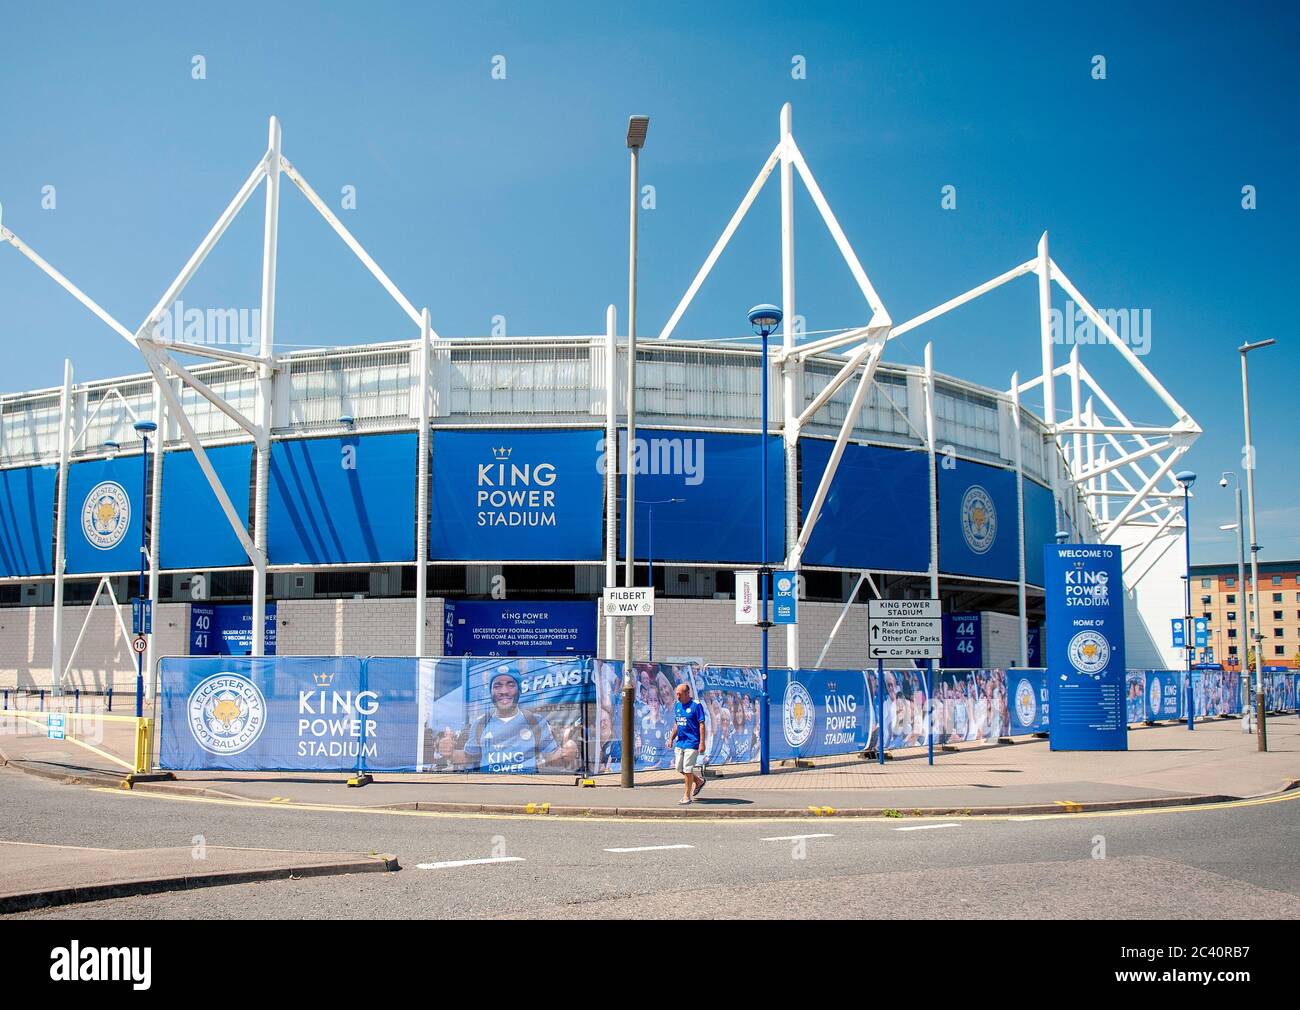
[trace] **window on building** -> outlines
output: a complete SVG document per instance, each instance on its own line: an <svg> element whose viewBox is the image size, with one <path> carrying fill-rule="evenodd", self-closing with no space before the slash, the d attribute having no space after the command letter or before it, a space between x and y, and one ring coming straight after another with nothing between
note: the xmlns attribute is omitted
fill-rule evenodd
<svg viewBox="0 0 1300 1010"><path fill-rule="evenodd" d="M1201 578L1201 588L1210 588L1212 582L1211 578Z"/></svg>
<svg viewBox="0 0 1300 1010"><path fill-rule="evenodd" d="M1272 596L1272 602L1278 603L1282 602L1282 593L1273 593Z"/></svg>
<svg viewBox="0 0 1300 1010"><path fill-rule="evenodd" d="M1285 646L1274 646L1274 656L1285 656Z"/></svg>
<svg viewBox="0 0 1300 1010"><path fill-rule="evenodd" d="M1225 580L1225 585L1229 588L1234 588L1236 584L1236 579L1233 577L1227 577Z"/></svg>
<svg viewBox="0 0 1300 1010"><path fill-rule="evenodd" d="M1279 621L1283 619L1283 611L1277 610L1273 612L1273 618L1275 621Z"/></svg>
<svg viewBox="0 0 1300 1010"><path fill-rule="evenodd" d="M1237 629L1231 628L1227 630L1227 635L1229 639L1235 639L1237 636Z"/></svg>
<svg viewBox="0 0 1300 1010"><path fill-rule="evenodd" d="M1282 577L1279 575L1274 575L1271 580L1273 585L1282 585Z"/></svg>
<svg viewBox="0 0 1300 1010"><path fill-rule="evenodd" d="M1228 646L1228 654L1235 657L1238 653L1238 649L1236 645Z"/></svg>
<svg viewBox="0 0 1300 1010"><path fill-rule="evenodd" d="M1236 611L1228 611L1226 617L1227 615L1227 620L1231 622L1236 620Z"/></svg>
<svg viewBox="0 0 1300 1010"><path fill-rule="evenodd" d="M1284 637L1284 628L1273 628L1273 637L1280 639Z"/></svg>
<svg viewBox="0 0 1300 1010"><path fill-rule="evenodd" d="M1226 602L1231 605L1236 603L1236 598L1235 594L1228 594L1226 600Z"/></svg>

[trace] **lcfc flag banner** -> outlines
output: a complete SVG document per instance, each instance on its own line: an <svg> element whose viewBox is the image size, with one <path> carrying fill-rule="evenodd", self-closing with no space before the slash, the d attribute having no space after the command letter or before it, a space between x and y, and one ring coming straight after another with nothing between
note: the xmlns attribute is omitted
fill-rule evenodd
<svg viewBox="0 0 1300 1010"><path fill-rule="evenodd" d="M1045 545L1044 550L1047 623L1047 674L1051 715L1050 746L1052 750L1127 750L1127 741L1123 595L1121 551L1117 546L1086 544Z"/></svg>
<svg viewBox="0 0 1300 1010"><path fill-rule="evenodd" d="M777 571L772 574L773 584L773 620L775 624L797 624L797 574L792 571Z"/></svg>

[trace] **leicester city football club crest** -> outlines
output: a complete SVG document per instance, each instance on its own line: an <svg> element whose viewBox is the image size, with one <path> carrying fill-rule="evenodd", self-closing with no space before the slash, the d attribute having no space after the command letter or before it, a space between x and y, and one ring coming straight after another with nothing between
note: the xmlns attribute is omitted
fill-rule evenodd
<svg viewBox="0 0 1300 1010"><path fill-rule="evenodd" d="M793 748L801 748L811 736L814 728L815 710L811 696L803 685L792 680L786 688L783 705L783 731L787 744Z"/></svg>
<svg viewBox="0 0 1300 1010"><path fill-rule="evenodd" d="M1070 662L1079 673L1089 675L1097 674L1104 670L1110 657L1110 648L1106 639L1096 631L1086 630L1075 635L1069 642L1067 653Z"/></svg>
<svg viewBox="0 0 1300 1010"><path fill-rule="evenodd" d="M252 745L260 735L266 723L266 702L259 688L249 679L235 673L220 673L202 681L192 691L187 704L188 721L194 740L207 752L223 756L237 754Z"/></svg>
<svg viewBox="0 0 1300 1010"><path fill-rule="evenodd" d="M1015 709L1017 718L1022 727L1029 727L1034 724L1037 714L1038 701L1036 687L1026 678L1020 678L1015 690Z"/></svg>
<svg viewBox="0 0 1300 1010"><path fill-rule="evenodd" d="M110 550L120 543L129 527L131 506L129 497L122 485L114 481L103 481L93 487L85 499L81 517L83 533L90 544L99 550Z"/></svg>
<svg viewBox="0 0 1300 1010"><path fill-rule="evenodd" d="M1149 691L1149 703L1151 712L1158 715L1161 711L1162 705L1162 689L1159 677L1152 676L1151 685Z"/></svg>
<svg viewBox="0 0 1300 1010"><path fill-rule="evenodd" d="M993 546L997 531L997 518L996 509L988 492L981 485L971 485L964 494L961 506L961 519L963 534L970 550L977 554L984 554Z"/></svg>

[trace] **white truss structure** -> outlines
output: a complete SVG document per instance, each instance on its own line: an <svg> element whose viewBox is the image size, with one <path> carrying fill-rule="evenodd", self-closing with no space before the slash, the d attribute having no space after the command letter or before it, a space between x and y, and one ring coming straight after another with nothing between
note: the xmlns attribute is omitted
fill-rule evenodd
<svg viewBox="0 0 1300 1010"><path fill-rule="evenodd" d="M1014 372L1007 395L1018 432L1021 393L1042 386L1047 437L1053 442L1058 524L1077 540L1113 541L1124 530L1131 551L1125 561L1125 585L1132 590L1178 539L1170 531L1185 531L1181 491L1173 477L1174 467L1202 430L1050 257L1045 232L1033 258L896 326L793 137L791 107L781 109L779 139L660 333L661 341L673 332L774 170L780 165L783 333L772 362L781 369L784 410L782 421L787 487L795 487L798 435L848 382L858 383L825 470L801 523L797 495L786 495L786 569L798 569L859 414L873 385L888 400L873 378L889 342L1022 276L1037 276L1042 374L1022 383ZM155 382L155 414L161 428L166 415L179 427L253 568L253 654L262 654L265 623L267 489L274 410L276 264L281 177L286 175L405 313L419 333L419 456L417 510L415 654L425 654L431 341L437 338L427 309L417 310L283 154L279 122L271 117L267 150L190 257L136 330L129 330L3 225L0 211L0 236L140 352ZM257 354L155 338L157 326L260 185L265 189L260 348ZM793 203L796 172L810 196L870 310L865 324L820 339L796 342L796 284ZM1056 283L1172 413L1165 426L1135 425L1080 361L1077 344L1063 363L1057 364L1051 325L1051 284ZM220 410L252 438L256 455L252 522L247 524L221 484L177 394L178 381ZM175 359L176 351L247 367L258 380L254 416L248 417ZM930 592L938 596L936 452L932 352L925 345L926 445L931 458ZM834 351L844 355L844 365L808 403L801 402L802 366L809 357ZM157 606L159 513L163 436L154 445L152 530L149 557L151 598ZM58 508L64 513L68 457L73 441L70 424L71 365L65 369ZM1021 505L1020 610L1022 666L1027 662L1023 522ZM61 603L64 557L62 521L56 532L56 607ZM787 628L787 665L800 666L798 626ZM1057 382L1070 382L1065 419L1058 418ZM54 670L61 669L59 618L55 618ZM612 307L607 319L607 338L614 344ZM1017 486L1023 488L1023 471L1017 459ZM607 426L614 427L612 393Z"/></svg>
<svg viewBox="0 0 1300 1010"><path fill-rule="evenodd" d="M781 234L783 342L773 361L781 369L785 411L782 429L786 453L786 487L796 487L798 434L846 383L857 381L851 404L809 508L800 524L796 495L786 495L786 569L797 570L888 342L1027 274L1037 276L1042 372L1024 384L1013 373L1010 391L1016 428L1020 426L1020 394L1042 385L1045 423L1058 455L1059 471L1053 487L1058 503L1058 524L1076 540L1113 541L1121 530L1140 532L1135 551L1125 559L1125 586L1132 590L1177 540L1168 536L1155 556L1140 567L1150 549L1172 528L1186 533L1181 492L1173 476L1174 468L1202 430L1050 257L1047 232L1042 233L1035 256L984 283L895 326L793 137L791 106L787 103L781 110L779 139L658 337L669 338L779 162L781 169ZM796 170L871 310L867 323L828 337L796 344L793 176ZM1135 426L1079 360L1078 345L1072 346L1068 362L1058 366L1051 326L1051 283L1057 283L1173 415L1165 426ZM809 403L798 402L802 364L808 357L834 350L847 356L843 367ZM933 386L931 346L926 344L927 441L931 457L931 515L935 517ZM1021 663L1027 662L1023 525L1021 506L1020 609ZM1070 381L1069 417L1057 420L1056 383L1064 376ZM798 626L787 627L787 666L799 667ZM937 531L931 519L931 596L938 596ZM1110 413L1099 419L1093 397ZM1023 469L1017 465L1018 488L1023 488ZM1084 385L1091 391L1086 403L1081 396Z"/></svg>

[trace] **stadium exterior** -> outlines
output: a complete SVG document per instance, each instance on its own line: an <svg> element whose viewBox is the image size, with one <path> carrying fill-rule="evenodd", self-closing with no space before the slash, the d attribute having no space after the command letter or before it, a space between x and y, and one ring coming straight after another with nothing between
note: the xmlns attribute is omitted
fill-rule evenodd
<svg viewBox="0 0 1300 1010"><path fill-rule="evenodd" d="M1180 608L1181 496L1169 473L1200 430L1048 257L1045 235L1034 259L899 326L889 318L793 140L787 106L778 145L658 339L637 338L636 441L625 439L627 341L610 306L601 335L443 340L283 157L274 119L265 156L140 329L130 332L0 223L0 235L139 350L149 372L77 385L68 362L62 386L0 399L0 685L97 687L134 680L126 598L135 593L143 523L150 569L144 593L157 601L148 659L189 652L192 607L250 601L254 630L267 598L275 602L279 654L442 655L446 602L474 598L514 601L592 600L619 580L622 468L635 467L638 585L652 577L661 597L654 628L656 659L685 655L737 666L757 660L758 632L733 623L734 572L759 562L758 478L765 464L771 501L767 556L805 576L798 633L775 631L775 648L787 665L864 666L866 598L942 596L945 611L1012 614L1000 661L1027 666L1042 608L1042 547L1057 537L1124 544L1129 667L1177 666L1181 655L1156 645ZM275 246L281 174L291 178L420 329L412 340L273 355ZM760 445L760 354L751 344L671 339L672 331L769 174L781 167L785 333L769 375L769 445ZM888 340L1018 277L1038 275L1043 376L994 391L932 369L884 363ZM233 218L264 183L268 200L260 352L158 333L183 289ZM800 344L794 331L791 181L799 173L872 309L867 326ZM1080 362L1078 347L1058 366L1047 322L1053 280L1081 307L1176 416L1169 428L1134 427ZM1070 382L1068 420L1049 426L1020 404L1020 394L1039 385L1053 417L1057 380ZM146 472L135 420L159 420ZM612 625L600 621L598 652L617 655ZM639 622L634 658L646 658L648 625ZM179 353L210 362L182 365Z"/></svg>

